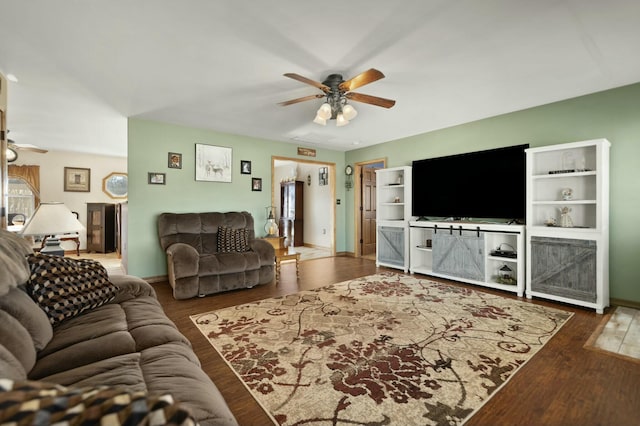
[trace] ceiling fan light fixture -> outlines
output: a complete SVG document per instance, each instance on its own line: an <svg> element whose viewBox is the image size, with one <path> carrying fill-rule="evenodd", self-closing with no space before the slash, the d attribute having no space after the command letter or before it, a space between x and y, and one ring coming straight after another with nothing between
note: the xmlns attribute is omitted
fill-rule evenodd
<svg viewBox="0 0 640 426"><path fill-rule="evenodd" d="M337 116L336 121L336 126L339 127L349 124L349 121L345 118L343 113L339 113Z"/></svg>
<svg viewBox="0 0 640 426"><path fill-rule="evenodd" d="M17 151L16 151L8 146L6 153L7 162L10 163L16 161L18 157Z"/></svg>
<svg viewBox="0 0 640 426"><path fill-rule="evenodd" d="M358 113L354 107L349 104L347 104L342 108L342 112L345 119L350 121L351 120L356 117Z"/></svg>
<svg viewBox="0 0 640 426"><path fill-rule="evenodd" d="M318 116L326 120L330 118L331 118L332 112L332 108L330 104L325 102L321 106L317 112L317 116Z"/></svg>
<svg viewBox="0 0 640 426"><path fill-rule="evenodd" d="M325 126L326 124L326 119L320 116L319 112L314 119L313 122L317 124L319 124Z"/></svg>

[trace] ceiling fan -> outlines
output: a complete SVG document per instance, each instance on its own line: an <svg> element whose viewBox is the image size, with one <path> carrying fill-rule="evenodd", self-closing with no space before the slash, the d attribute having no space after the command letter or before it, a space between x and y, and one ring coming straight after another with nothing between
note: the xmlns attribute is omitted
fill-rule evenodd
<svg viewBox="0 0 640 426"><path fill-rule="evenodd" d="M373 68L359 74L351 79L345 81L341 74L331 74L321 83L294 73L286 73L285 76L320 89L323 93L306 96L278 103L284 106L315 99L326 97L326 101L317 112L316 118L312 121L325 126L328 119L336 119L336 126L342 126L348 124L357 114L356 110L346 101L350 100L391 109L395 104L395 100L388 99L354 92L352 90L381 79L385 77L383 73Z"/></svg>
<svg viewBox="0 0 640 426"><path fill-rule="evenodd" d="M11 139L7 139L7 149L6 158L9 163L16 161L18 157L18 150L30 151L40 153L47 153L48 150L40 148L34 145L30 144L20 144ZM6 132L9 133L9 131Z"/></svg>

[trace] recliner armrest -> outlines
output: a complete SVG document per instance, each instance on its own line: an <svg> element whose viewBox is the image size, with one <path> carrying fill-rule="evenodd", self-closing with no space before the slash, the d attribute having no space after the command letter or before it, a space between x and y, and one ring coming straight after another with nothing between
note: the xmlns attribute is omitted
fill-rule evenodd
<svg viewBox="0 0 640 426"><path fill-rule="evenodd" d="M176 243L167 247L166 251L169 270L169 279L172 280L188 277L197 276L199 269L199 260L200 256L197 250L188 244L182 243Z"/></svg>
<svg viewBox="0 0 640 426"><path fill-rule="evenodd" d="M268 242L264 240L260 239L254 239L250 244L251 250L259 254L260 261L260 265L273 265L275 261L275 250L273 246Z"/></svg>

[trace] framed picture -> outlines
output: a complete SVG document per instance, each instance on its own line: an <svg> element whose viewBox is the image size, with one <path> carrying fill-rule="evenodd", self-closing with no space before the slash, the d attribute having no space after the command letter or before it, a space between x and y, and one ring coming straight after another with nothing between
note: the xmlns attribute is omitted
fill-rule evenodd
<svg viewBox="0 0 640 426"><path fill-rule="evenodd" d="M252 191L262 191L262 179L260 178L252 178Z"/></svg>
<svg viewBox="0 0 640 426"><path fill-rule="evenodd" d="M64 167L64 192L90 192L90 168L82 168Z"/></svg>
<svg viewBox="0 0 640 426"><path fill-rule="evenodd" d="M241 160L241 174L251 174L251 161Z"/></svg>
<svg viewBox="0 0 640 426"><path fill-rule="evenodd" d="M223 182L230 183L232 175L232 148L200 144L195 144L196 151L195 156L195 177L196 181L202 181Z"/></svg>
<svg viewBox="0 0 640 426"><path fill-rule="evenodd" d="M148 184L161 185L165 185L166 183L166 174L164 173L152 172L148 172Z"/></svg>
<svg viewBox="0 0 640 426"><path fill-rule="evenodd" d="M319 168L319 186L324 186L328 184L328 167L323 167Z"/></svg>
<svg viewBox="0 0 640 426"><path fill-rule="evenodd" d="M182 169L182 155L181 153L177 153L169 152L168 155L168 166L169 168L178 169Z"/></svg>

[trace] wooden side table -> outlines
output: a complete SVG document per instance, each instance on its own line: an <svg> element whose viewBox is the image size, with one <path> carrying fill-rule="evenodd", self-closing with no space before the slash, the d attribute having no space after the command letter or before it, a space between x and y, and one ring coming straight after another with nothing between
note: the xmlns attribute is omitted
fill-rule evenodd
<svg viewBox="0 0 640 426"><path fill-rule="evenodd" d="M299 277L299 265L300 253L294 252L290 253L287 248L277 248L275 251L276 273L276 282L279 282L281 263L282 261L295 260L296 270L296 276Z"/></svg>
<svg viewBox="0 0 640 426"><path fill-rule="evenodd" d="M277 237L263 237L263 239L271 244L276 250L281 249L285 247L284 242L285 238L284 236L280 237L276 236Z"/></svg>

